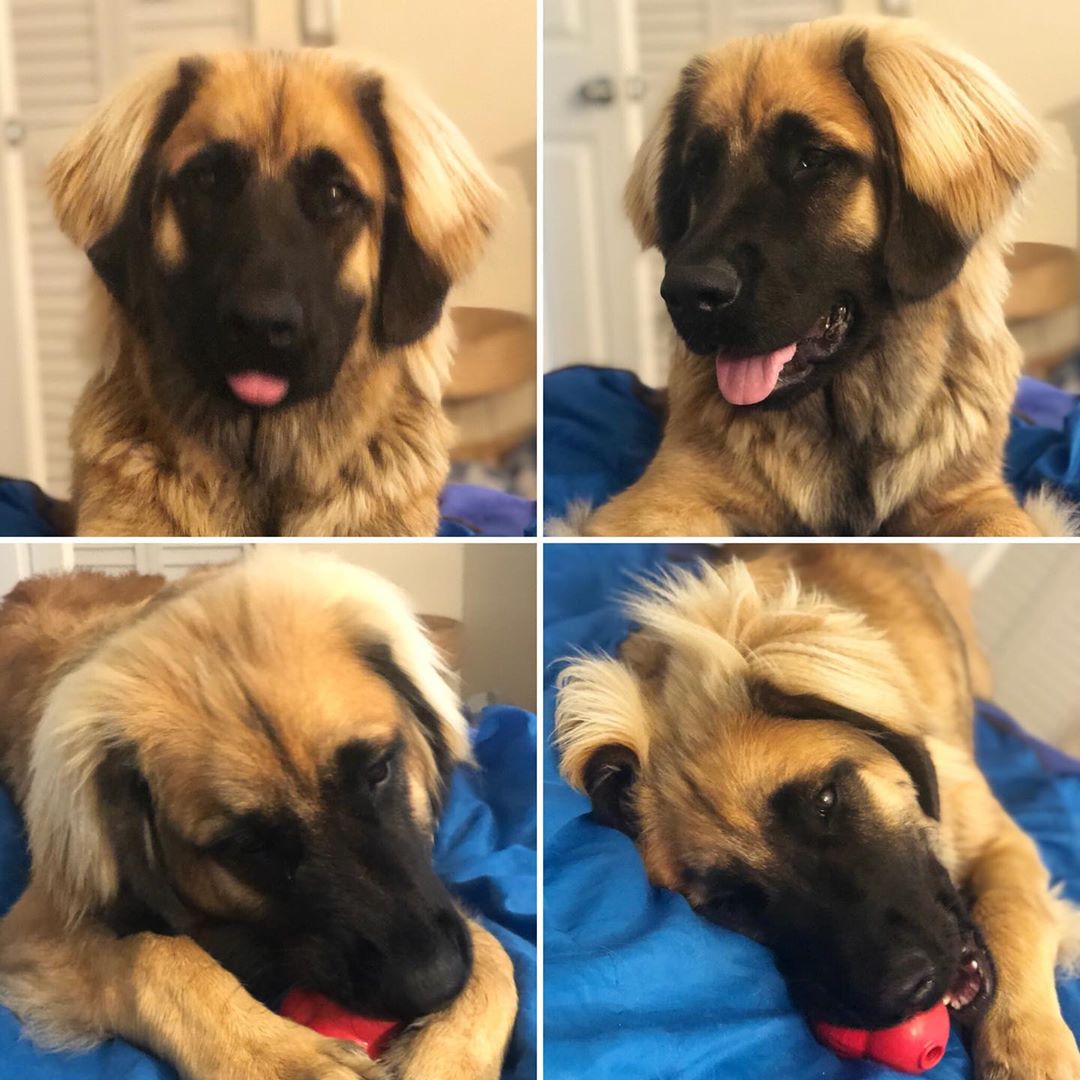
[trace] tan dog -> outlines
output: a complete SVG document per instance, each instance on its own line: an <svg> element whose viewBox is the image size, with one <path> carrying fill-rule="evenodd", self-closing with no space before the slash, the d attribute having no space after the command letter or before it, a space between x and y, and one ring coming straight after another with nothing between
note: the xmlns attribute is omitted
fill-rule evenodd
<svg viewBox="0 0 1080 1080"><path fill-rule="evenodd" d="M95 303L101 334L102 367L81 398L73 421L75 528L82 535L433 535L438 524L437 495L447 476L450 429L440 406L454 342L443 304L449 287L474 265L493 220L496 191L462 136L431 102L401 79L324 52L245 52L190 58L158 67L118 92L58 156L48 172L48 188L64 233L88 253L101 282Z"/></svg>
<svg viewBox="0 0 1080 1080"><path fill-rule="evenodd" d="M663 443L642 478L595 513L584 527L592 535L1025 535L1069 531L1065 516L1049 499L1034 500L1039 523L1021 509L1003 479L1003 452L1022 354L1005 325L1001 303L1008 283L1003 258L1016 194L1035 169L1041 141L1033 121L1010 91L982 64L940 42L911 22L828 20L797 26L780 35L735 41L694 58L639 152L626 191L626 206L642 246L659 248L667 264L662 291L675 331Z"/></svg>
<svg viewBox="0 0 1080 1080"><path fill-rule="evenodd" d="M628 609L640 628L625 642L621 657L573 661L562 674L555 725L566 779L591 796L595 816L634 837L653 882L684 894L701 915L769 945L796 1005L808 1017L861 1028L885 1028L945 999L954 1023L969 1033L979 1080L1079 1080L1080 1054L1059 1010L1054 981L1055 961L1075 961L1080 950L1080 917L1053 893L1035 846L998 803L972 757L973 694L989 694L988 668L975 640L965 584L935 553L916 547L807 545L755 551L695 576L685 571L632 600Z"/></svg>
<svg viewBox="0 0 1080 1080"><path fill-rule="evenodd" d="M431 837L445 781L454 765L470 756L465 722L436 653L396 589L369 572L320 557L261 553L239 565L194 573L170 587L157 577L114 578L90 572L26 580L0 606L0 768L26 820L32 859L31 884L0 924L0 1002L14 1011L35 1041L46 1047L87 1047L113 1034L163 1057L191 1080L344 1080L357 1076L496 1080L517 1007L510 959L490 933L462 915L431 868ZM323 1037L274 1014L256 1000L294 986L316 989L358 1012L415 1020L377 1066L353 1044Z"/></svg>

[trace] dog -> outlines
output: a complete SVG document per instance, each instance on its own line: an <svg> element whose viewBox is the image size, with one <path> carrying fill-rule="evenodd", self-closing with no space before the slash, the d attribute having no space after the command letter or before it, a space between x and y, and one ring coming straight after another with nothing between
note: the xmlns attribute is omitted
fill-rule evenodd
<svg viewBox="0 0 1080 1080"><path fill-rule="evenodd" d="M496 1080L516 1011L516 992L510 959L492 935L463 914L431 867L433 829L446 781L457 763L470 760L467 728L447 672L399 591L373 573L323 557L263 552L238 564L195 571L173 585L156 576L111 577L90 571L26 579L0 605L0 770L26 822L33 871L27 889L0 923L0 998L42 1047L82 1048L120 1035L166 1060L189 1080L400 1078L404 1080ZM276 1015L258 1001L292 987L322 992L352 1011L409 1022L384 1059L375 1064L353 1043L330 1039Z"/></svg>
<svg viewBox="0 0 1080 1080"><path fill-rule="evenodd" d="M440 404L452 357L453 333L443 306L450 286L472 268L493 225L499 193L461 134L409 80L337 55L311 50L291 54L251 51L170 60L150 69L110 99L50 164L46 183L62 230L87 253L97 275L92 320L100 328L102 364L78 402L72 424L74 509L79 535L434 535L438 521L437 496L448 474L451 429Z"/></svg>
<svg viewBox="0 0 1080 1080"><path fill-rule="evenodd" d="M1003 450L1022 357L1002 315L1007 276L1003 258L1017 194L1037 166L1042 138L1032 118L991 71L908 21L837 19L801 24L781 34L733 41L691 60L637 155L625 194L626 209L642 247L658 249L666 262L661 290L675 333L662 444L641 479L590 516L577 509L573 527L592 535L977 535L1072 534L1068 510L1046 494L1035 497L1025 512L1003 481Z"/></svg>
<svg viewBox="0 0 1080 1080"><path fill-rule="evenodd" d="M1059 1011L1054 962L1074 963L1080 954L1080 914L1052 891L1037 849L996 800L973 758L973 697L990 693L988 664L977 643L964 580L931 550L899 545L802 545L725 554L696 573L683 568L635 593L627 606L635 625L617 657L577 657L560 673L555 725L563 775L590 798L594 817L634 838L652 883L681 893L701 916L770 946L794 1005L809 1018L862 1028L886 1028L944 1000L955 1025L968 1034L979 1080L1078 1080L1080 1052Z"/></svg>

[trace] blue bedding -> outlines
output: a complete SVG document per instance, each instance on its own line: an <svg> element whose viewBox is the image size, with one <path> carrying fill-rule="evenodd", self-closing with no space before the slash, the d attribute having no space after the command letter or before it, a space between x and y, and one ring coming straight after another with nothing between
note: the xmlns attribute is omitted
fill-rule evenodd
<svg viewBox="0 0 1080 1080"><path fill-rule="evenodd" d="M443 537L484 536L536 536L536 502L516 495L477 485L460 483L446 485L440 497L440 522L438 535ZM15 537L54 537L60 535L53 521L55 502L36 485L28 481L0 477L0 536Z"/></svg>
<svg viewBox="0 0 1080 1080"><path fill-rule="evenodd" d="M584 499L598 506L640 478L660 443L661 425L654 401L633 373L609 368L571 367L548 374L544 380L544 518L562 517L571 501ZM1006 477L1020 496L1047 483L1080 502L1080 398L1025 377L1019 383L1006 455Z"/></svg>
<svg viewBox="0 0 1080 1080"><path fill-rule="evenodd" d="M435 848L435 866L457 897L500 939L513 961L521 1005L502 1080L536 1080L536 987L536 749L536 721L534 715L506 706L492 706L482 711L473 740L479 771L459 770L453 777ZM41 1053L21 1036L17 1018L0 1007L0 1079L11 1080L176 1080L176 1071L125 1042L114 1039L87 1053ZM0 913L8 909L24 888L28 869L25 842L17 813L6 793L0 788Z"/></svg>
<svg viewBox="0 0 1080 1080"><path fill-rule="evenodd" d="M554 698L552 683L562 659L576 649L613 651L629 627L612 598L632 584L631 575L656 569L675 550L659 545L556 545L545 549L545 757L545 1075L552 1080L588 1077L645 1080L805 1080L899 1080L900 1074L868 1063L843 1062L815 1042L803 1018L794 1011L767 949L704 921L678 895L650 886L631 840L590 820L587 800L560 780L550 740ZM983 704L976 725L978 760L1012 816L1037 840L1047 865L1073 898L1080 901L1080 763L1028 737L998 709ZM928 1075L935 1080L968 1080L973 1073L959 1038L952 1036L946 1058ZM1079 978L1058 985L1063 1011L1074 1031L1080 1031L1080 982ZM690 557L692 549L678 549L679 557Z"/></svg>

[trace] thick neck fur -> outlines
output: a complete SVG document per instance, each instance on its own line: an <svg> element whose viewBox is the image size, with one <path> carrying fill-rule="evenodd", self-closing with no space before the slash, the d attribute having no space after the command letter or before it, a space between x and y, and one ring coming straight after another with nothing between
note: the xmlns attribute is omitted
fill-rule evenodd
<svg viewBox="0 0 1080 1080"><path fill-rule="evenodd" d="M275 412L240 411L205 392L173 362L164 374L153 374L149 347L110 300L98 315L104 333L102 369L85 390L75 414L74 439L77 490L81 472L127 456L207 490L216 499L221 488L231 489L226 499L242 501L255 531L289 531L284 521L293 509L317 518L320 501L331 502L349 488L351 522L321 522L335 534L380 530L379 521L397 529L395 508L431 502L431 524L417 530L433 532L436 513L434 498L448 473L451 429L441 407L441 393L448 377L454 343L452 327L447 314L426 337L412 345L380 353L359 334L330 394ZM177 531L198 534L200 530L178 520ZM232 525L232 531L246 531L243 525Z"/></svg>
<svg viewBox="0 0 1080 1080"><path fill-rule="evenodd" d="M665 438L731 452L759 464L758 475L748 479L766 486L791 511L787 522L748 523L747 532L870 534L887 528L888 519L944 475L993 464L999 476L1010 407L1021 365L1021 352L1006 327L1000 303L1008 283L999 236L987 234L972 252L958 278L929 300L904 306L886 319L876 342L825 386L789 408L774 411L739 408L727 404L717 391L712 364L690 354L679 342L674 349L670 385L670 418ZM940 449L931 460L924 450L929 445ZM818 479L812 490L805 486L808 476Z"/></svg>

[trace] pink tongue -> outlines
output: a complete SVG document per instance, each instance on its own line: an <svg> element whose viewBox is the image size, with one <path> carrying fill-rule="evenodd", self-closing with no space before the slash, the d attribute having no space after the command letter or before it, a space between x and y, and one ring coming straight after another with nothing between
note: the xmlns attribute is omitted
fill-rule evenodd
<svg viewBox="0 0 1080 1080"><path fill-rule="evenodd" d="M719 353L715 361L717 385L726 401L734 405L750 405L763 401L774 389L781 370L794 356L797 347L794 343L770 353L737 359Z"/></svg>
<svg viewBox="0 0 1080 1080"><path fill-rule="evenodd" d="M246 404L261 406L272 406L278 404L287 394L289 387L288 379L256 371L248 371L228 376L227 383L236 397Z"/></svg>

